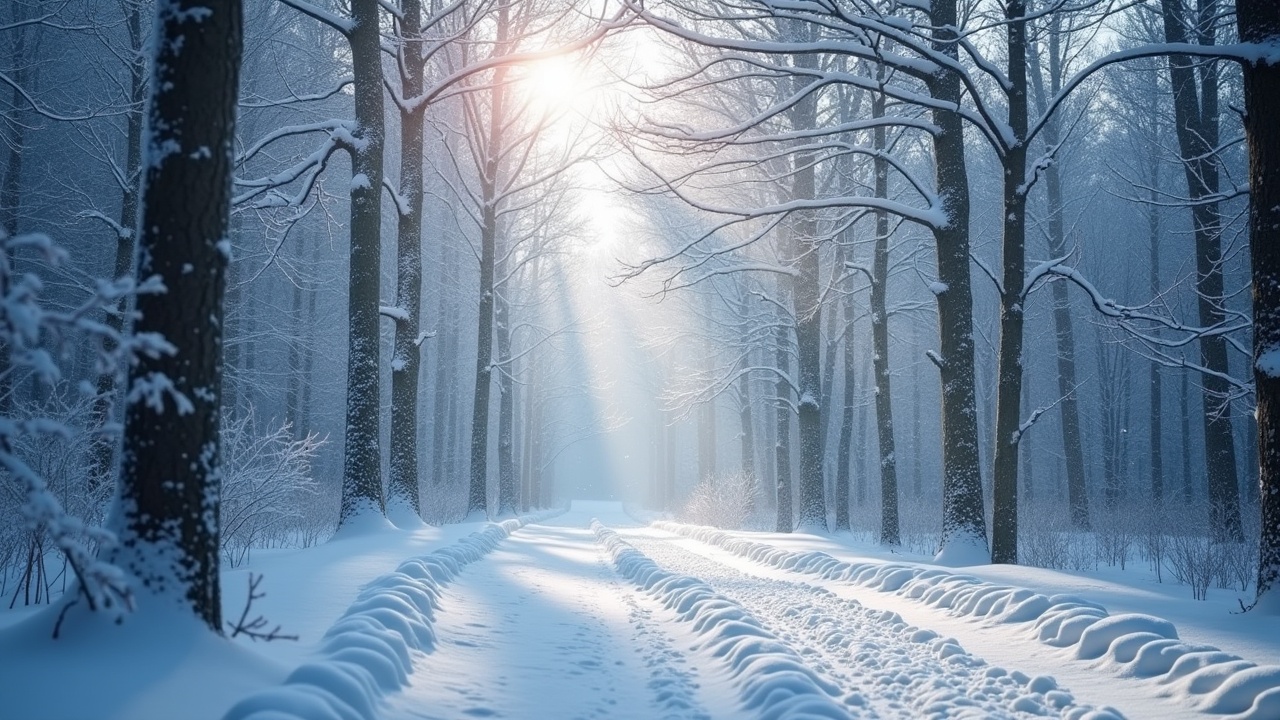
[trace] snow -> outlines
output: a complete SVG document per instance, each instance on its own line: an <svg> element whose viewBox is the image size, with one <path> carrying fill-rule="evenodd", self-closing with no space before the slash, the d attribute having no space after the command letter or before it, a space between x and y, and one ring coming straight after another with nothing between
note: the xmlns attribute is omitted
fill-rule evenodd
<svg viewBox="0 0 1280 720"><path fill-rule="evenodd" d="M935 295L940 295L946 292L949 288L948 284L938 281L931 281L927 287L930 292Z"/></svg>
<svg viewBox="0 0 1280 720"><path fill-rule="evenodd" d="M1270 347L1259 354L1255 363L1255 367L1259 373L1271 378L1280 377L1280 348L1274 347Z"/></svg>
<svg viewBox="0 0 1280 720"><path fill-rule="evenodd" d="M350 189L353 191L364 189L369 189L372 187L370 178L365 173L358 173L352 176L350 184Z"/></svg>
<svg viewBox="0 0 1280 720"><path fill-rule="evenodd" d="M0 693L13 717L172 718L571 718L1094 718L1276 718L1280 703L1280 618L1205 613L1210 605L1088 576L1017 566L975 566L956 571L842 536L732 532L668 522L636 523L615 503L576 502L568 512L433 528L401 516L407 530L373 522L309 550L256 551L251 565L223 572L224 616L239 617L249 573L263 574L265 595L251 609L300 640L265 643L217 638L191 619L143 610L116 625L84 612L69 613L62 640L48 638L57 609L1 614L0 653Z"/></svg>

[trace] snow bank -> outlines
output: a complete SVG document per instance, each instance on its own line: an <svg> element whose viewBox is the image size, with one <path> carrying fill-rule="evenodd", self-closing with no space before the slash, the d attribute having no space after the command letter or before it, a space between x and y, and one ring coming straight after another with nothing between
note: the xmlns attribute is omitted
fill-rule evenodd
<svg viewBox="0 0 1280 720"><path fill-rule="evenodd" d="M1241 720L1273 720L1280 716L1280 666L1259 666L1213 647L1180 642L1175 625L1163 619L1143 614L1110 615L1102 606L1071 595L1046 596L1025 588L997 585L940 569L893 563L841 561L821 551L797 553L734 536L718 529L658 520L652 526L722 548L738 556L779 569L844 582L908 598L954 615L976 619L992 625L1023 624L1038 642L1073 653L1074 657L1106 668L1121 676L1154 680L1164 686L1163 694L1181 699L1205 712L1228 715Z"/></svg>
<svg viewBox="0 0 1280 720"><path fill-rule="evenodd" d="M762 720L779 718L849 718L850 710L835 697L841 691L815 674L795 651L766 629L738 604L717 593L699 579L666 571L594 519L590 525L599 542L607 549L618 572L677 613L680 620L691 623L694 633L703 641L700 648L725 661L734 684L739 691L744 709Z"/></svg>
<svg viewBox="0 0 1280 720"><path fill-rule="evenodd" d="M376 706L383 697L405 686L412 671L411 650L429 651L435 646L434 615L442 591L465 566L484 557L516 529L562 512L555 510L493 524L435 552L404 561L395 571L378 577L365 586L354 602L326 633L317 658L294 669L282 685L244 698L227 712L223 720L286 720L293 717L309 720L366 720L375 717Z"/></svg>

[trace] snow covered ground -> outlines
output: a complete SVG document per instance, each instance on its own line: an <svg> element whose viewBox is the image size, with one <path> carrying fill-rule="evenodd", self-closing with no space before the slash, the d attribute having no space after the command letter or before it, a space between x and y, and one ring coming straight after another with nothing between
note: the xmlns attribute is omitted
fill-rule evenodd
<svg viewBox="0 0 1280 720"><path fill-rule="evenodd" d="M566 513L503 523L369 532L306 550L257 554L250 566L224 573L227 616L238 617L249 572L264 573L267 596L253 607L298 642L223 642L173 621L162 634L102 626L52 642L49 613L0 613L0 705L8 718L358 719L533 718L1070 718L1280 718L1280 629L1275 618L1229 615L1221 605L1183 600L1171 593L1103 578L1024 568L940 568L852 543L847 537L724 532L671 523L637 524L616 504L578 502Z"/></svg>

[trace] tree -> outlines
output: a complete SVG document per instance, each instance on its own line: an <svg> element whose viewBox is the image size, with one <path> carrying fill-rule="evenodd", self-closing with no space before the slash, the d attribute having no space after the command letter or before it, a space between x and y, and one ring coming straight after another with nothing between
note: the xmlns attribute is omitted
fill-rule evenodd
<svg viewBox="0 0 1280 720"><path fill-rule="evenodd" d="M1216 63L1210 58L1193 65L1191 58L1177 53L1167 56L1173 93L1177 135L1191 206L1195 241L1197 306L1201 326L1213 327L1226 318L1221 305L1224 298L1223 260L1219 200L1219 161L1217 155L1219 140L1219 76ZM1211 525L1216 538L1239 542L1242 538L1236 460L1231 426L1230 385L1224 378L1229 372L1226 340L1215 332L1200 337L1201 364L1209 371L1203 375L1205 460L1209 484ZM1186 44L1189 25L1199 45L1213 46L1218 19L1218 0L1200 0L1198 16L1189 23L1183 0L1161 0L1166 42Z"/></svg>
<svg viewBox="0 0 1280 720"><path fill-rule="evenodd" d="M135 332L161 334L168 343L167 351L142 357L129 369L117 505L110 524L120 542L107 557L136 579L138 593L178 607L220 633L222 628L219 567L221 348L224 293L229 252L228 235L236 104L242 43L240 0L178 0L158 5L148 115L142 209L137 228L139 278L158 277L166 292L138 298Z"/></svg>
<svg viewBox="0 0 1280 720"><path fill-rule="evenodd" d="M1257 406L1261 529L1259 566L1256 587L1258 608L1269 614L1280 614L1280 524L1280 126L1275 122L1280 115L1280 5L1268 0L1237 0L1237 21L1240 40L1258 49L1255 59L1242 63L1245 106L1244 124L1249 152L1251 199L1250 218L1254 329L1253 368Z"/></svg>

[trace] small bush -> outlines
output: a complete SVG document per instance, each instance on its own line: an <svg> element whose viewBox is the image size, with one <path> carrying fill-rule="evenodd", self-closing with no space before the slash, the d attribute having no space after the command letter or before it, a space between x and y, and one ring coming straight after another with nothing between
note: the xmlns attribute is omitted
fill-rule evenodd
<svg viewBox="0 0 1280 720"><path fill-rule="evenodd" d="M743 529L754 514L760 491L754 478L740 473L707 476L693 489L679 515L683 521L695 524L712 526L723 529Z"/></svg>

